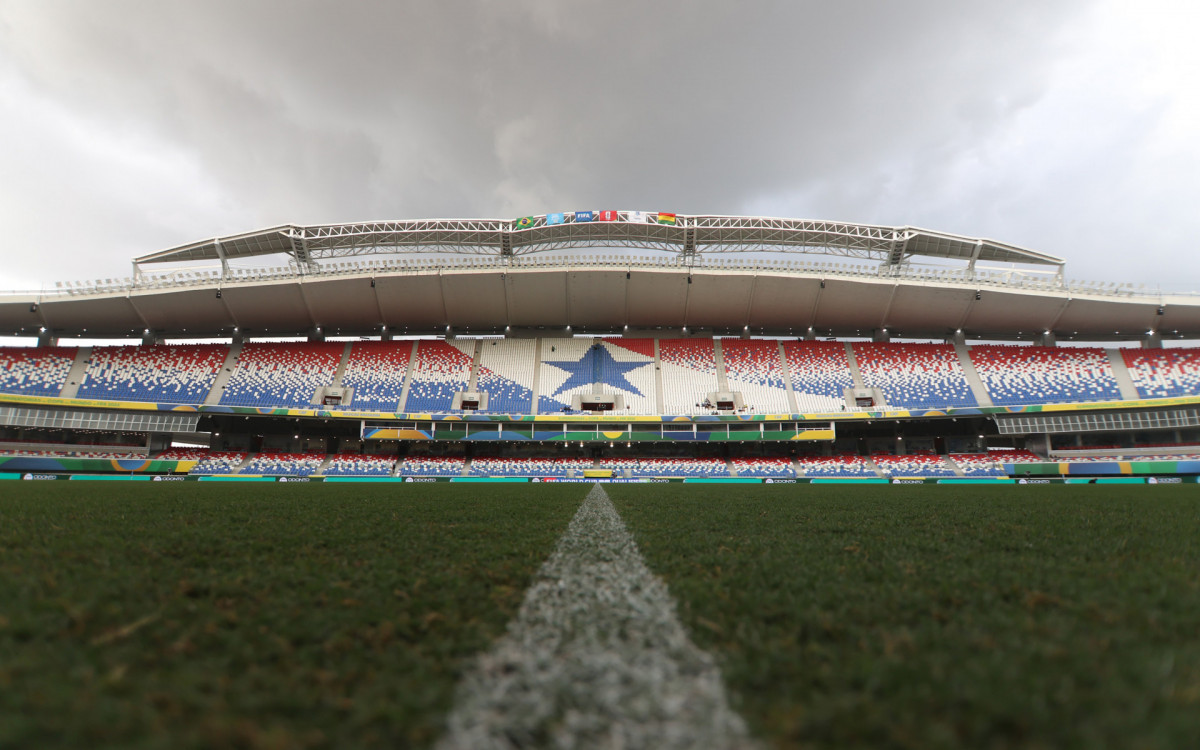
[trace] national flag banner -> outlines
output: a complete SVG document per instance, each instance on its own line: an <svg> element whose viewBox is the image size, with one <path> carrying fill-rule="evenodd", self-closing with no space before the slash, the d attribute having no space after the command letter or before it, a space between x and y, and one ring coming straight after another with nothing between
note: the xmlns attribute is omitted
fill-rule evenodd
<svg viewBox="0 0 1200 750"><path fill-rule="evenodd" d="M657 214L657 224L676 225L677 221L677 216L673 213L663 213L661 212Z"/></svg>
<svg viewBox="0 0 1200 750"><path fill-rule="evenodd" d="M618 211L612 210L604 210L598 212L597 221L608 222L613 222L618 220Z"/></svg>
<svg viewBox="0 0 1200 750"><path fill-rule="evenodd" d="M552 225L563 224L565 221L565 213L552 213L546 215L546 225Z"/></svg>
<svg viewBox="0 0 1200 750"><path fill-rule="evenodd" d="M653 223L647 212L643 211L631 211L627 213L627 221L633 223L646 223L648 222Z"/></svg>
<svg viewBox="0 0 1200 750"><path fill-rule="evenodd" d="M593 221L594 215L593 211L576 211L574 217L574 222L589 222Z"/></svg>
<svg viewBox="0 0 1200 750"><path fill-rule="evenodd" d="M522 229L531 228L534 224L534 216L527 216L526 217L522 217L517 220L516 225L517 229Z"/></svg>

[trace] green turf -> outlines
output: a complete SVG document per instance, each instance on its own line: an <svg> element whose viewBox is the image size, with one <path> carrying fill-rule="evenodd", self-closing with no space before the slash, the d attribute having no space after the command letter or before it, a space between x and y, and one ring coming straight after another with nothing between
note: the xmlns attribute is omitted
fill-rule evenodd
<svg viewBox="0 0 1200 750"><path fill-rule="evenodd" d="M427 744L437 735L464 660L487 647L515 612L533 572L551 552L586 490L581 485L465 488L449 485L312 485L43 483L9 482L0 491L0 748L107 747L398 747Z"/></svg>
<svg viewBox="0 0 1200 750"><path fill-rule="evenodd" d="M667 581L685 622L701 647L712 650L722 665L735 702L758 734L779 747L1154 748L1200 747L1200 495L1194 487L777 487L613 486L608 489L654 571Z"/></svg>

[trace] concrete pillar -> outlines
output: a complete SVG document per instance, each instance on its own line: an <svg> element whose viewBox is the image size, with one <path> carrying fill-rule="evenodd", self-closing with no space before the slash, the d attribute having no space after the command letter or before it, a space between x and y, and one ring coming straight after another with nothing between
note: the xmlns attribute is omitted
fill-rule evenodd
<svg viewBox="0 0 1200 750"><path fill-rule="evenodd" d="M316 326L310 330L307 335L307 340L310 342L325 342L325 334L320 326Z"/></svg>
<svg viewBox="0 0 1200 750"><path fill-rule="evenodd" d="M887 328L873 330L872 341L878 343L889 343L891 338Z"/></svg>
<svg viewBox="0 0 1200 750"><path fill-rule="evenodd" d="M380 339L382 341L392 341L394 338L394 333L385 327L381 330Z"/></svg>
<svg viewBox="0 0 1200 750"><path fill-rule="evenodd" d="M949 335L946 339L947 343L957 346L965 346L966 342L965 335L961 330L957 330Z"/></svg>
<svg viewBox="0 0 1200 750"><path fill-rule="evenodd" d="M1055 334L1050 331L1046 331L1036 337L1034 341L1035 345L1042 346L1053 347L1057 345L1057 339Z"/></svg>
<svg viewBox="0 0 1200 750"><path fill-rule="evenodd" d="M803 337L803 340L807 341L811 341L816 340L817 336L815 330L810 327Z"/></svg>
<svg viewBox="0 0 1200 750"><path fill-rule="evenodd" d="M239 328L235 328L232 332L231 337L231 344L236 345L240 345L244 343L248 335Z"/></svg>
<svg viewBox="0 0 1200 750"><path fill-rule="evenodd" d="M1156 331L1151 331L1141 340L1141 347L1145 349L1162 349L1162 338L1160 333Z"/></svg>
<svg viewBox="0 0 1200 750"><path fill-rule="evenodd" d="M143 333L141 340L142 346L149 346L158 345L163 343L163 338L155 332L147 329Z"/></svg>
<svg viewBox="0 0 1200 750"><path fill-rule="evenodd" d="M37 347L42 348L53 347L57 346L59 342L59 338L50 331L42 327L38 334L37 341Z"/></svg>

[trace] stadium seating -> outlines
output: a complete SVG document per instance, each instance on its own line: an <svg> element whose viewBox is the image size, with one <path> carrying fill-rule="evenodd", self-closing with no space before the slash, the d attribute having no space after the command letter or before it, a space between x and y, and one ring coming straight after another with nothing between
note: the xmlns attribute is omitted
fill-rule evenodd
<svg viewBox="0 0 1200 750"><path fill-rule="evenodd" d="M72 348L7 348L0 348L0 393L52 397L59 396L65 385L77 352Z"/></svg>
<svg viewBox="0 0 1200 750"><path fill-rule="evenodd" d="M808 413L842 411L846 404L844 393L846 388L853 387L854 383L844 344L840 342L818 341L784 341L783 349L799 411Z"/></svg>
<svg viewBox="0 0 1200 750"><path fill-rule="evenodd" d="M351 454L335 454L322 472L323 476L389 476L392 472L396 462L395 457Z"/></svg>
<svg viewBox="0 0 1200 750"><path fill-rule="evenodd" d="M452 340L448 341L422 339L416 343L416 359L414 363L409 391L403 410L409 413L429 412L434 413L445 413L453 411L454 394L465 391L469 381L473 362L474 340Z"/></svg>
<svg viewBox="0 0 1200 750"><path fill-rule="evenodd" d="M1131 378L1139 395L1144 398L1158 398L1200 395L1200 350L1190 349L1122 349L1121 353Z"/></svg>
<svg viewBox="0 0 1200 750"><path fill-rule="evenodd" d="M400 464L396 473L401 476L462 476L465 460L461 457L429 457L407 457Z"/></svg>
<svg viewBox="0 0 1200 750"><path fill-rule="evenodd" d="M570 470L574 470L577 476L582 476L583 470L593 468L592 459L574 458L516 458L478 457L471 460L469 471L472 476L481 476L560 477L567 476Z"/></svg>
<svg viewBox="0 0 1200 750"><path fill-rule="evenodd" d="M1106 352L1099 348L1084 348L990 345L981 345L970 348L970 358L994 404L999 406L1069 402L1120 400L1120 390Z"/></svg>
<svg viewBox="0 0 1200 750"><path fill-rule="evenodd" d="M198 475L221 475L232 474L245 459L247 455L243 452L225 451L212 451L202 461L190 470L189 474Z"/></svg>
<svg viewBox="0 0 1200 750"><path fill-rule="evenodd" d="M628 467L634 477L683 477L706 476L729 476L728 467L722 459L696 458L623 458L603 458L600 462L601 468L612 469L618 476Z"/></svg>
<svg viewBox="0 0 1200 750"><path fill-rule="evenodd" d="M309 476L317 471L325 459L325 455L321 453L307 453L263 452L252 458L238 473L244 475L299 476Z"/></svg>
<svg viewBox="0 0 1200 750"><path fill-rule="evenodd" d="M481 342L479 366L475 390L488 393L487 406L482 410L491 413L528 414L533 413L532 389L537 362L535 355L537 343L536 339L486 339Z"/></svg>
<svg viewBox="0 0 1200 750"><path fill-rule="evenodd" d="M538 412L544 414L558 413L571 406L573 395L593 392L595 381L602 376L600 371L602 356L593 347L594 342L592 338L564 339L543 339L539 367L539 387Z"/></svg>
<svg viewBox="0 0 1200 750"><path fill-rule="evenodd" d="M856 455L838 455L836 456L810 456L797 458L796 462L800 467L805 477L878 477L877 473L869 465L866 460Z"/></svg>
<svg viewBox="0 0 1200 750"><path fill-rule="evenodd" d="M1039 463L1048 461L1051 459L1044 458L1028 450L1022 449L1017 449L1013 450L997 450L989 451L988 455L994 460L1001 463Z"/></svg>
<svg viewBox="0 0 1200 750"><path fill-rule="evenodd" d="M976 406L977 402L966 379L954 347L946 344L922 344L858 342L852 345L864 386L879 389L890 407L911 408L935 408Z"/></svg>
<svg viewBox="0 0 1200 750"><path fill-rule="evenodd" d="M777 340L746 340L727 338L720 341L729 390L742 393L745 405L760 413L786 414L791 412L787 395L787 386L784 381Z"/></svg>
<svg viewBox="0 0 1200 750"><path fill-rule="evenodd" d="M342 386L353 389L349 408L360 410L398 412L412 351L412 341L361 341L353 342L342 380Z"/></svg>
<svg viewBox="0 0 1200 750"><path fill-rule="evenodd" d="M991 454L977 454L951 454L950 458L959 468L965 477L1006 477L1002 462L998 460Z"/></svg>
<svg viewBox="0 0 1200 750"><path fill-rule="evenodd" d="M205 400L228 355L228 345L202 345L177 345L96 347L91 350L86 370L77 393L80 398L188 404L199 404Z"/></svg>
<svg viewBox="0 0 1200 750"><path fill-rule="evenodd" d="M668 415L684 415L706 410L696 408L696 404L704 402L708 394L719 390L713 340L702 339L659 339L659 354L662 376L664 413Z"/></svg>
<svg viewBox="0 0 1200 750"><path fill-rule="evenodd" d="M759 477L792 478L796 476L791 459L787 458L733 458L731 462L734 470L739 477Z"/></svg>
<svg viewBox="0 0 1200 750"><path fill-rule="evenodd" d="M602 344L608 356L602 358L600 365L601 382L605 392L622 395L628 412L634 414L656 414L654 363L654 340L647 338L604 338Z"/></svg>
<svg viewBox="0 0 1200 750"><path fill-rule="evenodd" d="M872 459L883 474L889 477L949 477L956 476L955 472L945 464L944 460L939 456L922 454L901 456L881 454L874 454Z"/></svg>
<svg viewBox="0 0 1200 750"><path fill-rule="evenodd" d="M220 401L222 405L266 407L305 407L311 405L318 388L332 385L345 347L341 342L294 342L290 343L247 343L242 348Z"/></svg>
<svg viewBox="0 0 1200 750"><path fill-rule="evenodd" d="M159 460L192 461L200 461L211 456L210 451L206 448L170 448L159 453L154 459Z"/></svg>

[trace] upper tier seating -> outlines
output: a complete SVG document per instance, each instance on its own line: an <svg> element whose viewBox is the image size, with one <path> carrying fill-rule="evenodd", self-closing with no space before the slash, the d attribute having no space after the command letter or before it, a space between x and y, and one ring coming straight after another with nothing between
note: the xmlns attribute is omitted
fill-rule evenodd
<svg viewBox="0 0 1200 750"><path fill-rule="evenodd" d="M0 393L55 397L59 396L65 385L76 355L76 348L8 348L0 348Z"/></svg>
<svg viewBox="0 0 1200 750"><path fill-rule="evenodd" d="M1140 397L1147 398L1162 398L1200 395L1200 350L1192 349L1122 349L1121 354Z"/></svg>
<svg viewBox="0 0 1200 750"><path fill-rule="evenodd" d="M465 461L462 457L410 457L404 459L399 466L396 473L401 476L458 476L462 474Z"/></svg>
<svg viewBox="0 0 1200 750"><path fill-rule="evenodd" d="M198 464L190 470L188 474L199 475L219 475L232 474L236 469L246 458L246 454L242 452L230 451L212 451Z"/></svg>
<svg viewBox="0 0 1200 750"><path fill-rule="evenodd" d="M325 459L325 454L319 453L263 452L251 459L238 473L244 475L297 476L309 476L317 471Z"/></svg>
<svg viewBox="0 0 1200 750"><path fill-rule="evenodd" d="M825 341L786 341L782 344L798 407L802 413L829 412L845 410L845 389L853 387L854 383L844 343Z"/></svg>
<svg viewBox="0 0 1200 750"><path fill-rule="evenodd" d="M796 476L791 459L787 458L732 458L732 467L739 477L767 477L792 478Z"/></svg>
<svg viewBox="0 0 1200 750"><path fill-rule="evenodd" d="M746 340L727 338L720 341L729 390L742 393L744 405L759 413L785 414L791 412L784 380L778 340Z"/></svg>
<svg viewBox="0 0 1200 750"><path fill-rule="evenodd" d="M638 414L657 414L655 394L654 340L647 338L604 338L602 344L604 352L599 365L603 392L623 395L627 413Z"/></svg>
<svg viewBox="0 0 1200 750"><path fill-rule="evenodd" d="M626 406L625 413L638 414L655 414L654 371L654 344L652 339L582 339L543 339L539 368L539 388L538 411L544 414L558 413L571 406L573 396L597 392L622 397Z"/></svg>
<svg viewBox="0 0 1200 750"><path fill-rule="evenodd" d="M889 407L942 408L952 406L976 406L977 402L971 391L954 347L946 344L921 344L856 342L853 348L864 386L881 390Z"/></svg>
<svg viewBox="0 0 1200 750"><path fill-rule="evenodd" d="M481 342L479 366L475 391L488 393L487 406L482 411L493 413L522 414L533 414L532 390L536 366L535 355L537 343L536 339L486 339Z"/></svg>
<svg viewBox="0 0 1200 750"><path fill-rule="evenodd" d="M966 477L1007 477L1001 461L997 460L992 454L975 454L953 454L949 457L961 470Z"/></svg>
<svg viewBox="0 0 1200 750"><path fill-rule="evenodd" d="M381 456L350 454L336 454L331 459L329 464L321 474L328 476L390 476L397 460L392 456Z"/></svg>
<svg viewBox="0 0 1200 750"><path fill-rule="evenodd" d="M224 405L267 407L306 407L312 404L318 388L332 385L345 347L343 342L291 342L287 343L247 343L242 348L220 401Z"/></svg>
<svg viewBox="0 0 1200 750"><path fill-rule="evenodd" d="M1115 400L1121 399L1120 390L1107 355L1104 349L1030 346L980 345L970 348L970 357L994 404L999 406L1069 402Z"/></svg>
<svg viewBox="0 0 1200 750"><path fill-rule="evenodd" d="M229 348L225 345L200 344L196 345L167 345L96 347L91 350L86 370L78 391L79 398L188 404L200 404L205 400L228 355Z"/></svg>
<svg viewBox="0 0 1200 750"><path fill-rule="evenodd" d="M871 457L876 465L885 476L892 477L949 477L956 476L953 470L947 466L940 456L921 454L900 456L883 454L876 454Z"/></svg>
<svg viewBox="0 0 1200 750"><path fill-rule="evenodd" d="M353 342L342 380L342 386L353 389L349 408L360 410L397 412L402 395L412 350L412 341L360 341Z"/></svg>
<svg viewBox="0 0 1200 750"><path fill-rule="evenodd" d="M435 412L445 413L453 411L453 401L456 393L465 391L470 378L474 355L475 342L471 340L454 340L448 341L423 339L416 342L416 358L413 367L409 391L403 410L408 413Z"/></svg>
<svg viewBox="0 0 1200 750"><path fill-rule="evenodd" d="M664 415L683 415L706 411L696 406L708 399L708 394L719 390L715 359L714 342L710 339L699 338L695 339L659 339L659 352L663 389Z"/></svg>
<svg viewBox="0 0 1200 750"><path fill-rule="evenodd" d="M836 456L808 456L796 458L796 462L800 467L805 477L878 477L877 473L869 465L866 460L856 455L838 455Z"/></svg>
<svg viewBox="0 0 1200 750"><path fill-rule="evenodd" d="M576 476L582 476L584 470L593 468L592 459L574 458L517 458L479 457L472 460L469 469L471 476L566 477L569 470L574 470Z"/></svg>

